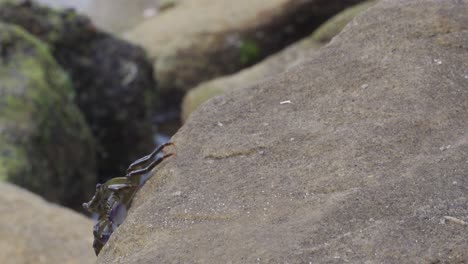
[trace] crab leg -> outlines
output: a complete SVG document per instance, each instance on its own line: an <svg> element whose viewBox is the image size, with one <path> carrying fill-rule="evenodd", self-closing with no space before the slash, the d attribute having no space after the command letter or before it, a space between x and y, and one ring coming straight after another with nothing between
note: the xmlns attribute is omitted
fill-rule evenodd
<svg viewBox="0 0 468 264"><path fill-rule="evenodd" d="M96 184L96 192L90 202L82 204L84 208L93 213L97 213L99 217L98 222L93 228L94 240L93 247L97 256L113 232L124 220L133 198L135 194L145 181L145 176L137 177L149 172L164 160L169 157L175 155L174 153L167 154L159 158L157 154L163 151L164 147L175 144L170 142L162 145L153 150L150 154L143 157L132 163L128 168L125 177L118 177L108 180L105 184Z"/></svg>
<svg viewBox="0 0 468 264"><path fill-rule="evenodd" d="M157 159L150 163L147 167L140 169L128 172L126 176L126 177L130 178L134 176L145 174L150 171L164 160L169 157L174 155L175 154L171 153Z"/></svg>
<svg viewBox="0 0 468 264"><path fill-rule="evenodd" d="M150 154L139 159L135 161L131 164L130 165L127 170L128 173L134 169L136 167L143 165L147 161L154 158L158 153L162 151L164 147L171 145L175 145L171 142L169 142L162 145L157 148L151 153Z"/></svg>

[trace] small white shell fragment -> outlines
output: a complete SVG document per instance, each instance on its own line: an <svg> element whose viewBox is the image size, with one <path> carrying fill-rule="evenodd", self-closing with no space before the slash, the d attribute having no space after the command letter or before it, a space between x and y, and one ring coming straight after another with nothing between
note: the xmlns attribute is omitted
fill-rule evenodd
<svg viewBox="0 0 468 264"><path fill-rule="evenodd" d="M289 100L284 101L280 102L280 105L287 104L291 104L291 101Z"/></svg>

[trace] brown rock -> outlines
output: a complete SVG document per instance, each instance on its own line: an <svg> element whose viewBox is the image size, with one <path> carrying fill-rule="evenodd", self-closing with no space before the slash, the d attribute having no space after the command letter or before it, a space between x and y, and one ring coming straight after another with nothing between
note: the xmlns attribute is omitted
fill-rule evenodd
<svg viewBox="0 0 468 264"><path fill-rule="evenodd" d="M157 16L142 23L126 35L127 39L143 46L155 61L155 75L162 90L168 91L173 89L184 92L202 81L222 75L229 74L254 63L294 41L308 34L327 18L349 5L354 4L362 0L308 0L304 1L290 0L240 0L236 1L226 0L187 0Z"/></svg>
<svg viewBox="0 0 468 264"><path fill-rule="evenodd" d="M48 203L41 198L14 185L0 182L0 263L28 264L32 263L41 264L81 264L94 263L96 258L92 248L92 228L93 224L91 220L68 209Z"/></svg>
<svg viewBox="0 0 468 264"><path fill-rule="evenodd" d="M467 164L468 142L468 1L410 0L383 0L354 20L329 44L300 65L275 78L253 87L234 91L205 104L196 112L173 138L177 155L160 166L138 195L126 221L114 234L98 259L98 263L348 263L468 263L468 237L464 223L468 222L468 168Z"/></svg>
<svg viewBox="0 0 468 264"><path fill-rule="evenodd" d="M275 76L285 71L291 66L308 57L322 45L327 43L336 35L357 15L367 9L375 3L375 1L366 1L355 6L349 7L323 24L310 36L269 57L263 61L253 66L231 75L221 77L199 84L185 95L182 104L182 120L185 121L191 113L200 105L212 97L233 89L242 89L256 84L269 77Z"/></svg>
<svg viewBox="0 0 468 264"><path fill-rule="evenodd" d="M188 92L184 97L182 104L182 108L181 117L184 122L192 112L209 99L213 97L235 89L241 89L250 87L265 80L270 77L273 77L285 71L293 64L299 60L309 57L312 53L317 51L321 44L310 37L291 45L282 51L269 57L263 61L234 74L218 78L199 84Z"/></svg>

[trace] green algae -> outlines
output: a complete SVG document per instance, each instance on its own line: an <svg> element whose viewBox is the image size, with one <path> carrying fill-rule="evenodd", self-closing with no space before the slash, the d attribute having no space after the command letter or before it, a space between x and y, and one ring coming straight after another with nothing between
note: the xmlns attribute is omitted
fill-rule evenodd
<svg viewBox="0 0 468 264"><path fill-rule="evenodd" d="M0 181L8 181L8 175L11 175L11 171L25 173L30 168L26 162L27 158L24 149L18 147L12 144L6 142L0 138Z"/></svg>
<svg viewBox="0 0 468 264"><path fill-rule="evenodd" d="M58 11L34 2L25 2L17 4L8 4L0 5L0 21L20 26L40 40L47 44L49 49L56 60L69 75L77 95L74 101L80 108L101 147L98 152L99 175L101 181L113 176L125 173L125 164L130 163L135 157L147 152L152 144L151 138L152 128L148 120L155 105L152 101L158 97L155 88L156 84L152 75L153 71L152 66L142 49L120 40L96 28L88 18L68 9ZM54 74L47 70L46 75Z"/></svg>
<svg viewBox="0 0 468 264"><path fill-rule="evenodd" d="M0 20L4 22L22 26L28 30L33 29L30 33L46 43L47 43L53 46L58 43L74 43L75 39L66 37L80 30L81 27L89 21L87 18L79 16L74 9L66 9L60 12L53 9L44 7L40 4L34 2L30 2L17 0L0 1ZM92 31L95 29L91 27L88 29ZM32 8L34 11L30 12Z"/></svg>
<svg viewBox="0 0 468 264"><path fill-rule="evenodd" d="M28 33L18 26L0 23L0 81L0 179L10 181L42 195L50 200L77 207L82 199L89 195L95 180L94 142L89 129L84 121L84 117L73 102L74 93L68 76L58 65L50 54L48 46Z"/></svg>

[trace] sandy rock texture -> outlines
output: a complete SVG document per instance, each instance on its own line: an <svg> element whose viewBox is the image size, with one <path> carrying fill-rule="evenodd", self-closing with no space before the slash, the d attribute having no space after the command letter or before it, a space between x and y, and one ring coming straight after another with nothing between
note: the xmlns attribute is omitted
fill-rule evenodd
<svg viewBox="0 0 468 264"><path fill-rule="evenodd" d="M80 208L82 201L91 195L96 181L95 142L90 130L82 114L73 100L75 94L67 74L55 61L47 45L16 25L0 23L0 180L10 181L41 195L48 200L60 203L75 208Z"/></svg>
<svg viewBox="0 0 468 264"><path fill-rule="evenodd" d="M247 88L261 82L270 77L273 77L287 70L289 66L297 61L308 57L323 45L310 38L306 38L269 57L261 62L234 74L221 77L199 84L190 90L184 97L182 104L181 118L184 122L193 111L199 107L203 103L213 97L224 93L231 90Z"/></svg>
<svg viewBox="0 0 468 264"><path fill-rule="evenodd" d="M43 264L88 264L95 263L95 256L92 247L92 221L77 213L62 207L48 203L41 198L17 186L6 183L0 183L0 263L10 264L28 264L32 263Z"/></svg>
<svg viewBox="0 0 468 264"><path fill-rule="evenodd" d="M259 83L269 77L273 77L287 70L288 68L302 60L307 58L320 47L327 43L345 27L355 16L364 11L374 4L376 1L367 1L346 9L333 17L322 25L310 36L289 46L283 50L254 65L234 74L217 78L200 84L190 90L184 97L182 104L181 120L186 120L190 114L200 105L209 99L230 90L246 88Z"/></svg>
<svg viewBox="0 0 468 264"><path fill-rule="evenodd" d="M236 1L224 0L185 0L174 7L144 22L126 34L126 39L144 47L155 61L155 76L164 91L174 90L184 92L201 82L222 75L229 74L254 63L312 31L326 19L347 6L360 2L360 0L333 1L329 0L308 0L304 1L288 0L240 0Z"/></svg>
<svg viewBox="0 0 468 264"><path fill-rule="evenodd" d="M211 100L199 108L173 138L177 155L156 168L156 172L138 194L126 222L116 231L99 256L98 263L405 263L468 263L468 240L466 223L468 219L468 45L468 1L412 0L382 0L358 17L327 45L304 62L277 77L250 88L233 91Z"/></svg>

